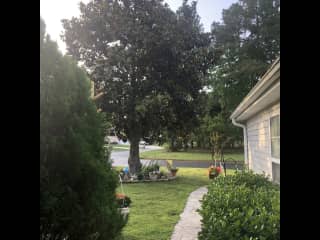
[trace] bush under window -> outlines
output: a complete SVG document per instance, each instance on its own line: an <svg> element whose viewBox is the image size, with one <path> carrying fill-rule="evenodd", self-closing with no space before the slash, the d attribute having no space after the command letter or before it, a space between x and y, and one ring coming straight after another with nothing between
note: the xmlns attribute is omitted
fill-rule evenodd
<svg viewBox="0 0 320 240"><path fill-rule="evenodd" d="M242 173L237 173L233 176L221 177L217 178L209 187L207 196L205 195L200 213L203 218L202 222L203 224L202 229L199 235L199 240L210 240L241 239L246 240L280 239L280 190L279 186L272 183L264 176L255 174L251 172L244 172Z"/></svg>

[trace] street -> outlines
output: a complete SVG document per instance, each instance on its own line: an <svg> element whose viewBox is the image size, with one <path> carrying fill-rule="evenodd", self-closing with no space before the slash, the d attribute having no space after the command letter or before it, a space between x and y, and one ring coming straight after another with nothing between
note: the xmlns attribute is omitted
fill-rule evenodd
<svg viewBox="0 0 320 240"><path fill-rule="evenodd" d="M124 151L112 152L111 154L112 166L128 166L129 149ZM158 146L147 145L145 148L146 149L140 148L139 151L142 152L149 151L153 150L162 149L162 147ZM141 160L141 163L144 164L151 160Z"/></svg>
<svg viewBox="0 0 320 240"><path fill-rule="evenodd" d="M200 168L207 168L213 163L212 161L196 160L172 160L172 165L175 167L181 167ZM124 151L111 152L111 156L112 162L113 160L112 166L128 166L129 149ZM240 169L240 171L244 167L242 162L236 163L238 162L226 162L226 168L229 169ZM149 151L153 150L162 149L162 147L156 146L146 146L146 148L145 149L141 148L138 150L141 152ZM157 160L157 163L161 166L166 166L166 162L163 160ZM141 160L141 164L145 164L152 160ZM121 146L120 144L119 147Z"/></svg>

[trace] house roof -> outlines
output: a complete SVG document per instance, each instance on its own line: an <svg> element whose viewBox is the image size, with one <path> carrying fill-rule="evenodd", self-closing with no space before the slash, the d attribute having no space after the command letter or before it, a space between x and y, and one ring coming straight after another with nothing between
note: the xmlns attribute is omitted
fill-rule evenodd
<svg viewBox="0 0 320 240"><path fill-rule="evenodd" d="M231 119L235 119L238 122L244 122L255 114L259 112L269 106L280 100L280 57L275 60L275 61L267 71L261 78L237 107L230 117Z"/></svg>

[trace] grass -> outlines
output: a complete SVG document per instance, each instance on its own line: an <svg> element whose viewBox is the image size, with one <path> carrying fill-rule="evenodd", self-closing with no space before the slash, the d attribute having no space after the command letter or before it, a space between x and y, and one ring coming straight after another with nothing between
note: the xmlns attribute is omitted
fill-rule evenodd
<svg viewBox="0 0 320 240"><path fill-rule="evenodd" d="M124 151L128 151L130 149L130 145L121 144L119 145L111 145L111 151L115 152Z"/></svg>
<svg viewBox="0 0 320 240"><path fill-rule="evenodd" d="M174 181L166 182L123 184L124 192L131 198L132 202L130 209L129 219L127 225L124 227L123 232L122 240L163 240L170 239L175 225L178 221L183 210L189 194L193 191L202 186L208 185L210 182L206 173L206 169L190 168L180 168L177 174L178 178ZM117 191L121 192L120 186Z"/></svg>
<svg viewBox="0 0 320 240"><path fill-rule="evenodd" d="M179 160L211 160L211 153L208 151L202 150L198 150L185 152L169 152L164 149L159 149L161 150L154 150L140 153L140 158L145 159L150 159ZM244 161L244 154L240 152L238 152L233 153L225 153L224 156L225 159L228 160L228 158L232 158L235 160L240 161Z"/></svg>

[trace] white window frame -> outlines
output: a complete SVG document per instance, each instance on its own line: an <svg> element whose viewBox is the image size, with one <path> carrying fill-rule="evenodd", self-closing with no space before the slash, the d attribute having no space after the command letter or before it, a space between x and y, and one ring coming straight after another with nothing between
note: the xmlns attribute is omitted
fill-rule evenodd
<svg viewBox="0 0 320 240"><path fill-rule="evenodd" d="M272 155L272 150L271 135L271 118L278 116L279 116L279 122L280 120L280 113L276 113L272 114L269 118L269 144L270 142L269 147L270 145L269 150L270 157L272 161L273 162L279 164L280 164L280 158L278 159L279 158L274 158Z"/></svg>

